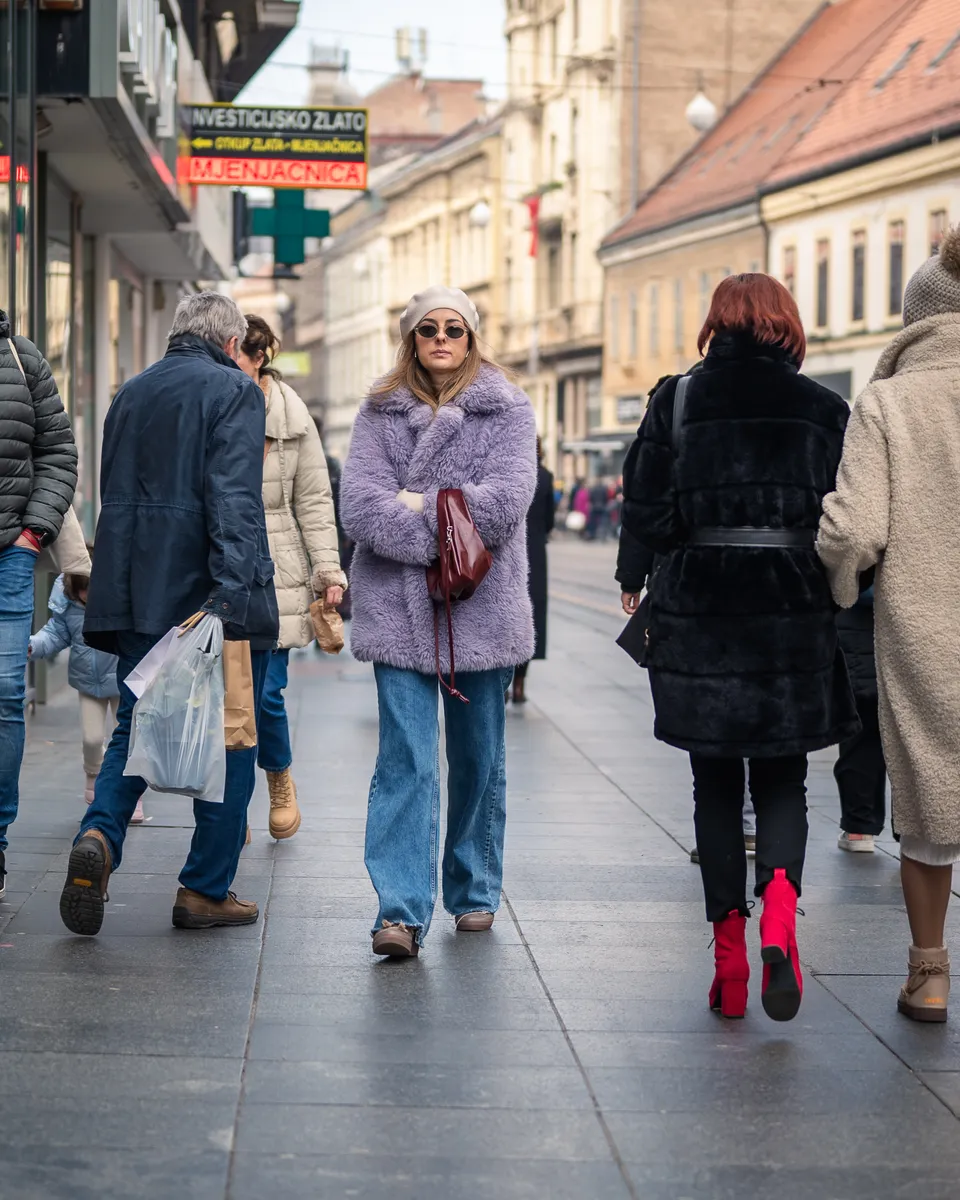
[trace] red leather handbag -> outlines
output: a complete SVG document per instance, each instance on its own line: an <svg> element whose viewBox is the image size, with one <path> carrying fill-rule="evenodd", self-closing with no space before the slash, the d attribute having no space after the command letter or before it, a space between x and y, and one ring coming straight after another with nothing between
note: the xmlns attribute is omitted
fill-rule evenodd
<svg viewBox="0 0 960 1200"><path fill-rule="evenodd" d="M439 559L426 568L427 589L434 604L435 639L437 674L441 684L450 694L469 704L469 699L456 689L454 643L451 609L452 603L465 600L472 596L492 566L493 556L484 544L474 523L461 489L440 489L437 499L437 512L439 536ZM443 679L440 658L440 607L445 607L449 640L450 668L450 684Z"/></svg>

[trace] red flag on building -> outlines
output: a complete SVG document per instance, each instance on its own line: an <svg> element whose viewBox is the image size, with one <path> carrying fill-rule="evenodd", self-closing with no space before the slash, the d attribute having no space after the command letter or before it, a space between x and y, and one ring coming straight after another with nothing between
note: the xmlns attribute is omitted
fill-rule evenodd
<svg viewBox="0 0 960 1200"><path fill-rule="evenodd" d="M529 256L536 258L538 253L539 239L539 216L541 201L541 195L528 196L524 201L530 216L531 228L531 238Z"/></svg>

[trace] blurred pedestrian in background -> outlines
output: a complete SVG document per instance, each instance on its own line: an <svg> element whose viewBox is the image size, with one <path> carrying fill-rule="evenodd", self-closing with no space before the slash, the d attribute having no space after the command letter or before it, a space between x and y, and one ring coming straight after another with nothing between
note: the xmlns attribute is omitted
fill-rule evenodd
<svg viewBox="0 0 960 1200"><path fill-rule="evenodd" d="M254 314L246 314L247 330L237 358L241 369L260 386L266 406L266 443L263 465L263 499L280 619L280 641L270 657L258 718L258 765L266 774L270 801L269 832L277 840L293 837L302 823L296 787L292 774L292 747L284 695L287 686L290 648L306 647L315 639L309 608L318 596L331 608L341 604L347 580L341 568L334 505L325 457L318 431L303 401L271 364L281 344L265 320Z"/></svg>
<svg viewBox="0 0 960 1200"><path fill-rule="evenodd" d="M610 515L610 502L611 496L609 484L603 480L598 480L589 488L589 513L586 533L589 540L598 540L604 543L611 530Z"/></svg>
<svg viewBox="0 0 960 1200"><path fill-rule="evenodd" d="M727 1017L744 1016L749 972L745 937L747 864L743 829L744 759L749 760L749 785L756 812L756 889L762 908L763 1007L774 1020L789 1020L797 1013L803 991L795 926L807 837L806 792L807 753L837 743L858 729L855 706L838 640L831 594L814 546L823 495L833 488L848 411L840 397L799 374L806 344L797 307L789 291L766 274L727 277L717 288L697 345L706 353L702 371L666 384L654 396L642 427L634 476L626 488L623 523L630 534L663 557L652 595L648 657L658 739L689 751L694 779L695 823L708 920L714 922L716 973L709 1003Z"/></svg>
<svg viewBox="0 0 960 1200"><path fill-rule="evenodd" d="M489 930L500 903L506 811L504 695L516 666L529 660L535 647L524 525L537 486L536 427L530 401L479 348L477 308L461 290L434 286L412 297L400 318L401 341L396 368L376 384L357 416L341 489L344 526L358 544L353 563L354 614L351 647L355 658L374 663L379 705L379 754L369 796L365 861L380 902L373 933L373 952L392 957L415 956L429 929L437 894L440 812L438 689L444 703L448 770L447 836L442 861L442 897L460 932ZM485 546L492 552L492 565L473 597L452 606L457 687L469 698L469 706L440 686L437 673L452 673L444 615L435 626L435 607L427 587L426 569L438 555L438 491L441 487L460 490Z"/></svg>
<svg viewBox="0 0 960 1200"><path fill-rule="evenodd" d="M872 584L862 590L856 605L838 614L837 621L841 645L847 662L862 728L860 732L842 742L834 771L839 793L841 812L838 848L852 852L874 852L874 838L882 832L886 818L886 768L880 731L876 664L874 649L874 589Z"/></svg>
<svg viewBox="0 0 960 1200"><path fill-rule="evenodd" d="M221 618L226 639L250 641L254 699L257 708L279 624L262 498L265 421L263 395L235 362L247 323L233 300L210 291L190 294L177 305L165 357L122 385L107 414L103 437L97 551L86 607L84 635L87 645L119 656L118 680L123 681L170 629L201 611ZM250 924L259 920L259 906L230 892L245 837L248 805L255 786L256 747L227 752L223 803L194 800L195 831L172 912L173 925L187 929ZM72 850L60 903L61 918L71 933L93 935L101 928L110 873L119 867L128 822L147 786L142 778L124 775L136 696L121 682L117 725L106 752L94 794Z"/></svg>
<svg viewBox="0 0 960 1200"><path fill-rule="evenodd" d="M105 740L109 740L116 724L119 695L116 656L88 647L83 638L83 627L89 584L89 575L67 574L57 578L49 599L50 620L30 639L29 654L35 660L44 660L69 648L68 683L78 692L81 720L83 766L86 780L85 800L88 805L93 802L95 784L103 761ZM130 819L130 823L139 824L145 820L141 797Z"/></svg>
<svg viewBox="0 0 960 1200"><path fill-rule="evenodd" d="M875 567L875 634L880 728L892 789L893 822L901 839L901 879L912 939L908 954L908 979L898 998L899 1012L918 1021L946 1021L949 990L949 956L943 936L955 862L960 858L960 627L956 617L960 571L960 293L960 229L946 234L939 251L912 276L903 299L903 330L884 350L871 382L853 408L836 491L825 503L818 545L838 604L850 609L859 602L861 574Z"/></svg>
<svg viewBox="0 0 960 1200"><path fill-rule="evenodd" d="M23 336L14 337L6 313L0 311L0 418L3 428L0 443L0 698L0 900L5 892L5 856L8 826L16 819L19 802L19 778L25 742L25 676L34 611L34 569L40 549L56 540L76 489L78 455L72 431L48 363L35 345Z"/></svg>
<svg viewBox="0 0 960 1200"><path fill-rule="evenodd" d="M537 441L538 476L534 498L527 515L527 548L529 567L529 588L533 609L535 636L533 660L546 659L548 600L548 576L547 543L555 523L554 477L544 464L542 443L538 436ZM525 683L529 666L529 661L517 666L514 674L512 697L515 704L525 704Z"/></svg>

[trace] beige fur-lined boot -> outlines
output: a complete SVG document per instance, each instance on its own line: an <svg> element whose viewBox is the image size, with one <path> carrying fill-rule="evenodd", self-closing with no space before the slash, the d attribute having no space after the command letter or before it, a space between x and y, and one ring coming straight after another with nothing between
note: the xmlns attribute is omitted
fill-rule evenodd
<svg viewBox="0 0 960 1200"><path fill-rule="evenodd" d="M908 979L901 991L898 1003L899 1012L915 1021L940 1023L947 1021L947 1004L950 986L950 963L947 948L919 948L912 945L909 950Z"/></svg>
<svg viewBox="0 0 960 1200"><path fill-rule="evenodd" d="M278 772L266 772L270 802L269 831L272 837L278 840L288 839L295 835L301 825L301 815L298 804L296 786L292 777L291 768Z"/></svg>

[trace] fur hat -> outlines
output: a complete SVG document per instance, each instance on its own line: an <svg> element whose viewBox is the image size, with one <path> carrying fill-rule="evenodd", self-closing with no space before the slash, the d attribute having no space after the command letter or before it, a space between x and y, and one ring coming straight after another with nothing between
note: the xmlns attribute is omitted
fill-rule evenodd
<svg viewBox="0 0 960 1200"><path fill-rule="evenodd" d="M924 319L946 313L960 313L960 227L954 227L947 232L941 244L939 254L932 256L920 267L909 281L904 295L903 316L904 327Z"/></svg>
<svg viewBox="0 0 960 1200"><path fill-rule="evenodd" d="M405 340L427 314L438 309L449 309L458 313L473 332L478 333L480 323L478 310L471 300L462 290L440 286L434 286L412 296L400 318L400 332Z"/></svg>

